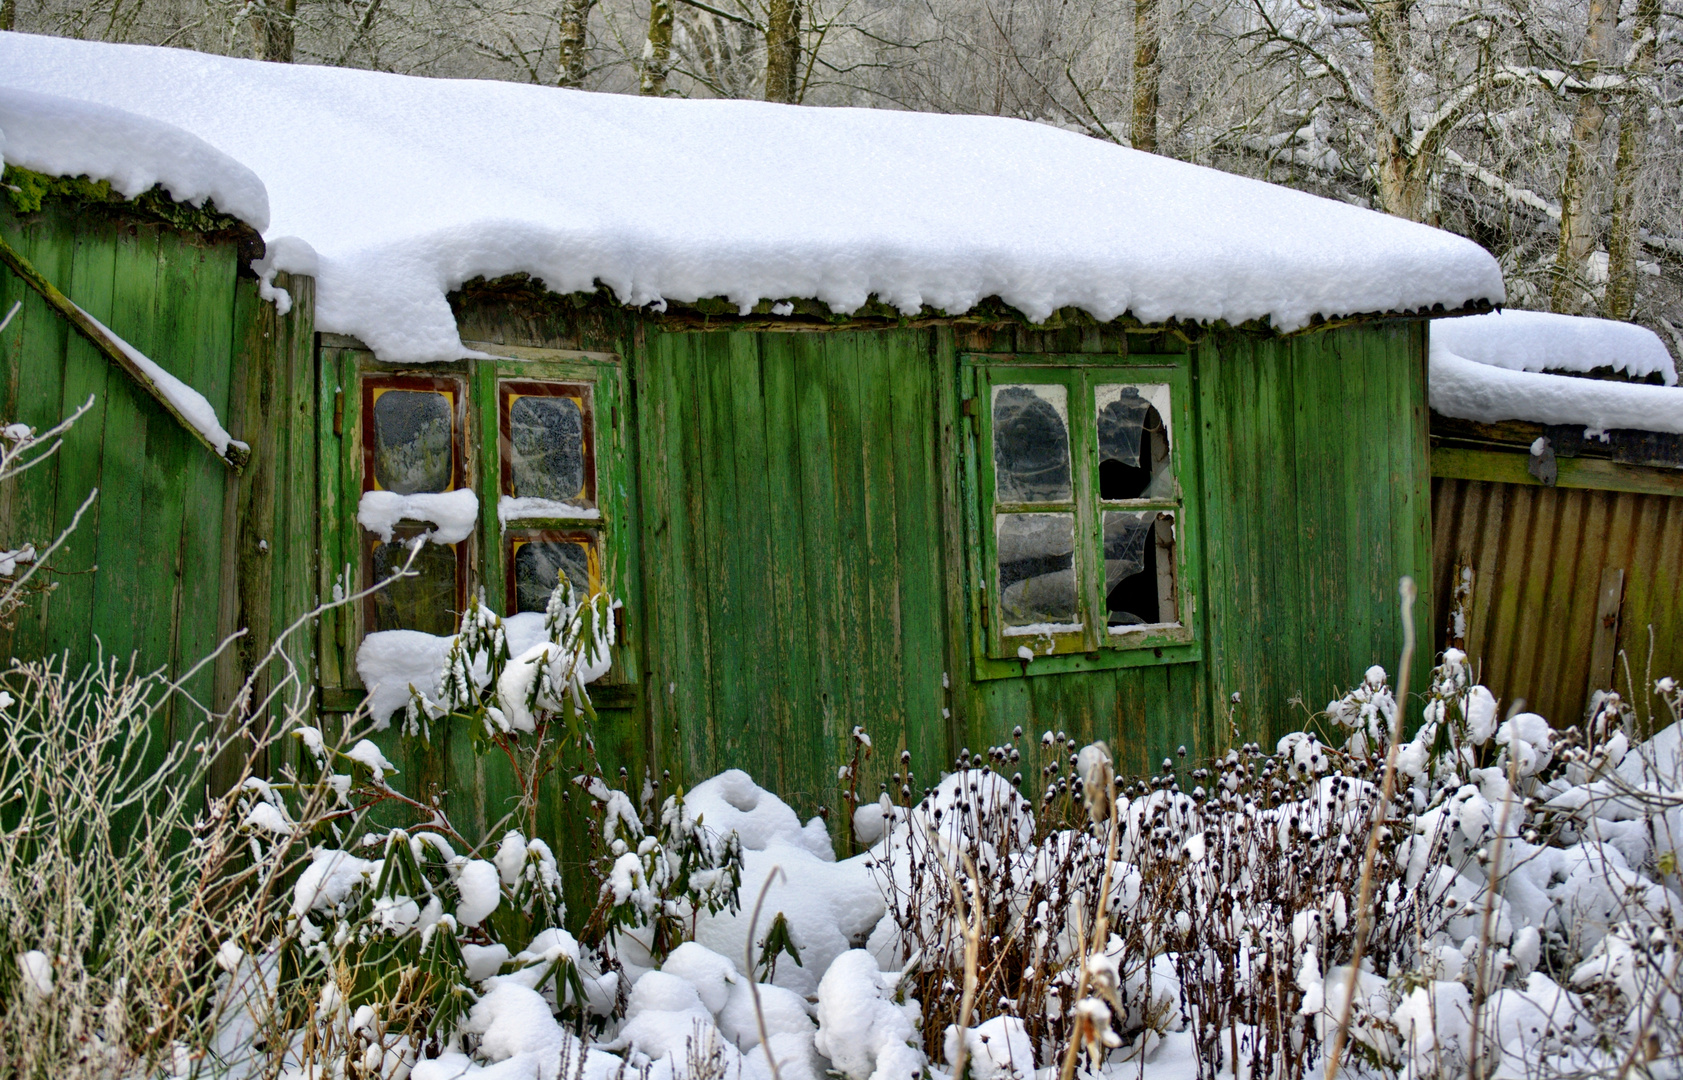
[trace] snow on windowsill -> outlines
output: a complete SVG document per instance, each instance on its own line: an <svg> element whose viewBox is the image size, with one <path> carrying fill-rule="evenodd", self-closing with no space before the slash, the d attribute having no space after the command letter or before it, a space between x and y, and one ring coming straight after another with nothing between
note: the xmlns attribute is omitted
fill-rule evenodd
<svg viewBox="0 0 1683 1080"><path fill-rule="evenodd" d="M599 520L601 515L599 509L582 507L563 502L533 497L514 497L503 495L498 499L498 516L500 527L506 529L510 522L515 522L525 519L554 519Z"/></svg>
<svg viewBox="0 0 1683 1080"><path fill-rule="evenodd" d="M392 716L409 704L411 687L430 698L438 698L441 671L456 636L440 636L412 630L390 630L367 633L358 649L355 662L358 675L367 690L369 714L377 729L386 729ZM511 656L517 657L546 639L543 612L523 612L502 618ZM604 656L597 667L583 672L582 681L587 684L598 680L609 671L610 659ZM485 671L476 667L474 677L482 686L489 679Z"/></svg>
<svg viewBox="0 0 1683 1080"><path fill-rule="evenodd" d="M1182 624L1177 621L1167 622L1147 623L1123 625L1113 625L1107 627L1107 634L1112 637L1119 637L1127 635L1169 631L1183 628Z"/></svg>
<svg viewBox="0 0 1683 1080"><path fill-rule="evenodd" d="M432 542L445 545L458 543L470 536L477 522L479 509L477 496L468 488L448 492L402 495L395 492L378 490L363 492L356 519L364 528L378 535L384 543L392 542L395 525L404 520L425 521L437 526L429 535Z"/></svg>
<svg viewBox="0 0 1683 1080"><path fill-rule="evenodd" d="M1070 623L1040 623L1005 627L1002 631L1003 637L1046 637L1055 635L1081 632L1084 628L1084 622L1072 622Z"/></svg>

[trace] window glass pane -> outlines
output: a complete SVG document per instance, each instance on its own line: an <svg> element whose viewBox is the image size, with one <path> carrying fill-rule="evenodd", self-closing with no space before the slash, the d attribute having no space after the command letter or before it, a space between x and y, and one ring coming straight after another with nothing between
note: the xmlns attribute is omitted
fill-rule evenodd
<svg viewBox="0 0 1683 1080"><path fill-rule="evenodd" d="M509 436L508 449L513 497L537 498L560 502L577 502L586 490L583 411L579 400L573 397L525 395L513 398L508 408Z"/></svg>
<svg viewBox="0 0 1683 1080"><path fill-rule="evenodd" d="M996 541L999 569L998 583L1004 627L1008 628L1047 624L1074 624L1078 618L1078 591L1074 560L1074 514L1005 514L996 517Z"/></svg>
<svg viewBox="0 0 1683 1080"><path fill-rule="evenodd" d="M1010 385L994 387L992 410L996 500L1006 502L1066 502L1072 499L1066 388L1060 385Z"/></svg>
<svg viewBox="0 0 1683 1080"><path fill-rule="evenodd" d="M458 620L457 554L454 547L427 542L423 544L409 570L416 576L400 578L373 595L374 630L407 629L445 636L456 633ZM388 543L376 543L372 546L371 567L373 582L383 581L401 568L408 557L408 548L400 538Z"/></svg>
<svg viewBox="0 0 1683 1080"><path fill-rule="evenodd" d="M1102 514L1107 604L1107 624L1115 633L1137 625L1177 622L1174 592L1173 554L1174 532L1172 515L1150 511L1138 513L1106 511Z"/></svg>
<svg viewBox="0 0 1683 1080"><path fill-rule="evenodd" d="M1169 386L1162 384L1099 385L1095 390L1100 466L1099 478L1100 496L1103 500L1142 499L1168 500L1175 497L1170 451L1169 427L1165 419L1169 414Z"/></svg>
<svg viewBox="0 0 1683 1080"><path fill-rule="evenodd" d="M550 596L563 572L577 593L586 594L590 588L590 547L586 541L557 540L523 541L513 541L513 551L511 563L514 580L517 611L545 611Z"/></svg>
<svg viewBox="0 0 1683 1080"><path fill-rule="evenodd" d="M379 488L401 494L448 491L453 483L453 403L449 394L439 391L376 388L371 417L374 441L374 478Z"/></svg>

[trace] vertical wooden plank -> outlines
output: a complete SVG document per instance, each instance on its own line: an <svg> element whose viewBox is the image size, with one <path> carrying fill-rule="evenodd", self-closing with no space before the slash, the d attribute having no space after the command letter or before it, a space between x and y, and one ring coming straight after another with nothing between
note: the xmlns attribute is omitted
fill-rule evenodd
<svg viewBox="0 0 1683 1080"><path fill-rule="evenodd" d="M0 320L19 305L0 341L0 424L23 423L39 431L49 430L68 414L62 412L66 371L65 347L68 324L30 287L7 270L0 270ZM0 488L0 548L14 549L30 542L42 550L58 535L55 522L62 456L56 455ZM74 232L62 214L38 214L27 226L14 215L8 202L0 198L0 231L48 279L68 289L75 248ZM35 656L46 651L49 597L36 596L14 615L14 628L0 627L0 652L14 656ZM38 570L33 580L43 588L53 580L49 573Z"/></svg>
<svg viewBox="0 0 1683 1080"><path fill-rule="evenodd" d="M862 648L854 654L863 661L861 703L852 723L865 726L888 747L903 744L910 720L905 701L912 681L925 682L935 676L929 671L908 671L905 665L901 592L907 567L900 558L898 487L908 482L896 457L894 398L896 387L896 331L858 336L858 424L854 452L861 465L860 576L864 591ZM845 737L840 749L843 756L851 756ZM834 776L837 761L826 774Z"/></svg>
<svg viewBox="0 0 1683 1080"><path fill-rule="evenodd" d="M956 335L952 326L932 328L934 435L935 439L941 587L938 598L943 605L940 631L946 683L942 706L950 712L940 730L912 747L914 768L925 773L952 755L954 743L970 722L972 710L970 644L971 639L968 558L969 491L963 479L970 426L961 414L961 394Z"/></svg>
<svg viewBox="0 0 1683 1080"><path fill-rule="evenodd" d="M1296 514L1274 523L1281 544L1293 543L1299 550L1300 642L1293 666L1298 670L1290 691L1319 706L1346 676L1343 661L1348 632L1345 608L1352 567L1345 544L1350 540L1377 547L1381 536L1361 535L1365 516L1347 498L1347 481L1366 472L1361 445L1369 439L1346 437L1349 414L1362 415L1358 403L1367 393L1364 381L1347 389L1342 368L1363 358L1340 356L1330 333L1295 338L1284 349L1291 374L1291 443L1287 449L1299 496Z"/></svg>
<svg viewBox="0 0 1683 1080"><path fill-rule="evenodd" d="M877 791L877 782L898 769L898 750L910 748L916 761L937 760L945 755L946 695L942 680L952 683L942 633L946 597L941 556L943 517L950 516L942 503L942 486L937 476L936 433L940 424L933 382L937 375L928 331L899 331L887 336L888 376L892 381L892 417L898 596L897 618L901 637L900 665L897 677L904 727L896 746L879 749L874 768L867 773L870 786L860 785L864 798Z"/></svg>
<svg viewBox="0 0 1683 1080"><path fill-rule="evenodd" d="M346 572L347 559L343 538L345 496L340 483L340 463L345 451L345 407L356 392L354 379L347 380L342 371L339 350L324 347L318 350L315 398L319 404L315 412L316 484L319 501L316 543L320 552L316 588L323 602L355 591L355 576ZM342 607L323 616L317 631L317 659L321 687L341 688L347 685L347 671L355 665L349 653L350 629Z"/></svg>
<svg viewBox="0 0 1683 1080"><path fill-rule="evenodd" d="M802 534L801 586L805 594L811 654L809 669L812 689L804 703L800 737L809 744L801 757L816 768L841 756L845 705L840 696L848 665L847 640L843 637L841 567L849 552L836 509L836 473L846 444L838 444L831 422L831 400L835 393L836 365L846 361L832 350L830 336L799 335L788 342L794 367L790 418L801 448L791 481L797 489L801 520L793 526Z"/></svg>
<svg viewBox="0 0 1683 1080"><path fill-rule="evenodd" d="M67 528L91 492L101 490L55 559L57 589L48 601L47 652L67 655L72 671L91 659L99 542L110 503L105 496L104 460L107 449L106 426L111 409L107 386L122 381L123 375L112 372L110 362L79 334L68 333L64 339L65 375L60 415L68 415L92 396L95 404L66 435L59 456L59 472L54 521L55 534ZM110 325L115 280L117 229L110 222L92 222L76 233L67 286L59 288L97 319ZM60 318L42 304L41 317ZM110 520L125 520L111 513Z"/></svg>
<svg viewBox="0 0 1683 1080"><path fill-rule="evenodd" d="M1601 572L1590 656L1590 678L1585 695L1585 711L1587 712L1590 698L1597 689L1612 689L1614 682L1615 644L1618 638L1621 604L1624 591L1625 572L1623 568L1607 567Z"/></svg>
<svg viewBox="0 0 1683 1080"><path fill-rule="evenodd" d="M188 371L181 378L205 396L219 418L228 419L229 388L233 361L233 314L237 251L234 245L193 243L173 246L162 269L163 294L173 311L180 330L172 335ZM209 655L221 640L220 601L223 556L224 494L233 475L225 463L193 446L186 460L182 498L181 564L175 668L182 672ZM186 687L195 700L215 707L215 670L207 665ZM194 715L191 722L200 723L203 716Z"/></svg>
<svg viewBox="0 0 1683 1080"><path fill-rule="evenodd" d="M827 361L823 374L826 381L833 508L833 520L840 557L835 566L834 592L837 621L838 665L828 691L833 718L826 732L842 746L854 726L869 717L869 687L855 673L875 660L870 619L871 600L868 493L861 440L864 436L864 375L866 334L848 333L828 336L825 350Z"/></svg>
<svg viewBox="0 0 1683 1080"><path fill-rule="evenodd" d="M117 377L109 380L101 497L104 520L124 523L124 528L100 528L95 551L100 571L95 577L93 628L107 655L123 659L152 642L160 626L167 641L173 605L175 541L179 534L179 517L168 541L156 528L157 518L148 519L147 493L161 499L168 484L148 455L165 452L170 435L161 431L154 436L151 427L175 423L127 378ZM157 274L157 226L149 226L118 234L112 309L105 324L144 352L152 348L151 329ZM146 666L157 666L154 651L141 658Z"/></svg>
<svg viewBox="0 0 1683 1080"><path fill-rule="evenodd" d="M282 577L278 610L271 613L277 634L283 633L315 606L319 559L317 510L318 503L315 416L317 408L314 335L314 278L289 276L277 282L292 295L295 304L277 326L285 353L284 422L287 430L287 470L284 491L284 531L278 536L278 570ZM301 683L300 695L310 695L318 684L315 660L316 625L304 624L287 638L286 651ZM276 748L282 758L271 762L271 767L295 763L298 741L287 739Z"/></svg>
<svg viewBox="0 0 1683 1080"><path fill-rule="evenodd" d="M810 556L807 549L809 511L802 500L800 468L807 441L798 417L801 371L796 343L805 335L765 334L759 342L765 411L764 427L766 486L771 545L769 555L773 568L771 620L779 683L778 702L767 723L782 749L782 771L787 775L813 779L829 759L828 746L813 734L820 714L814 617L809 605ZM839 818L832 816L832 827L839 827Z"/></svg>
<svg viewBox="0 0 1683 1080"><path fill-rule="evenodd" d="M715 508L721 511L714 564L730 576L722 609L715 614L727 645L715 674L714 702L726 740L721 750L725 760L741 764L763 784L776 785L797 808L805 800L801 782L809 779L790 767L790 748L764 737L767 732L781 730L790 722L788 687L781 664L770 662L776 654L778 578L793 570L774 561L773 519L786 513L788 508L771 505L767 479L767 404L765 400L759 334L732 333L719 343L725 347L710 358L711 393L716 426L711 433L715 470L708 478Z"/></svg>

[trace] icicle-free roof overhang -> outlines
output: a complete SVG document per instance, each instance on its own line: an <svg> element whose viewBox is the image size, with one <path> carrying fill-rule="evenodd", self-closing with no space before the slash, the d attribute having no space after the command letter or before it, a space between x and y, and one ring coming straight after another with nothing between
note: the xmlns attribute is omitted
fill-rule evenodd
<svg viewBox="0 0 1683 1080"><path fill-rule="evenodd" d="M1504 300L1500 270L1488 252L1458 236L1337 202L1105 143L1044 125L999 118L605 95L502 82L427 79L356 70L262 63L161 48L115 45L0 33L0 84L118 107L182 128L250 168L268 189L271 264L317 275L317 327L362 338L385 360L416 363L464 355L446 294L465 282L525 272L560 294L609 287L620 301L637 305L725 297L745 311L761 301L806 298L849 313L875 300L910 314L932 308L957 316L994 297L1035 321L1072 307L1103 321L1267 323L1281 332L1352 314L1468 309Z"/></svg>

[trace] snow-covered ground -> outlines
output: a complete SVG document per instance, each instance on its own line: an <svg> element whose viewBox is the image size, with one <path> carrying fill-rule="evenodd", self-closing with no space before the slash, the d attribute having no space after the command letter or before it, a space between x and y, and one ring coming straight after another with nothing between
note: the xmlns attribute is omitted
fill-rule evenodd
<svg viewBox="0 0 1683 1080"><path fill-rule="evenodd" d="M342 978L324 983L310 1031L294 1029L285 1058L292 1077L357 1065L368 1075L425 1080L646 1076L658 1080L942 1080L963 1065L976 1080L1053 1080L1075 1039L1083 1077L1305 1076L1332 1042L1353 984L1347 1075L1462 1076L1476 1052L1487 1076L1529 1076L1608 1071L1640 1059L1649 1077L1678 1076L1683 907L1678 855L1683 842L1683 691L1669 679L1654 686L1661 731L1638 742L1634 729L1652 724L1615 695L1601 695L1583 731L1557 732L1535 714L1506 714L1453 650L1433 674L1422 727L1393 754L1397 793L1370 872L1372 902L1363 914L1360 883L1396 705L1381 668L1326 710L1325 732L1289 734L1271 753L1245 745L1196 770L1187 762L1148 781L1115 781L1103 746L1079 748L1050 730L969 756L917 798L908 772L903 791L860 806L852 820L862 853L838 861L823 821L807 821L741 771L727 771L662 804L580 776L599 820L601 898L580 938L560 927L556 860L548 843L513 832L475 857L426 826L317 849L291 891L289 937L296 972L415 945L423 965L464 987L424 1039L375 997L349 1003ZM229 945L220 1056L240 1061L263 1018L250 988L274 980L279 952L250 955ZM300 733L331 785L348 797L396 771L368 742L336 755L313 728ZM253 832L281 837L290 821L283 797L254 781L245 814ZM1349 949L1364 925L1364 959L1353 978Z"/></svg>
<svg viewBox="0 0 1683 1080"><path fill-rule="evenodd" d="M318 66L270 64L168 49L0 34L0 84L123 109L184 129L254 170L268 189L275 268L317 274L317 328L360 336L386 361L452 360L464 354L445 294L472 277L528 272L563 294L607 284L621 300L638 305L724 296L747 309L760 301L811 297L845 313L874 297L909 312L926 305L957 314L994 295L1036 320L1069 305L1108 321L1128 311L1143 321L1266 319L1288 331L1319 315L1449 308L1505 298L1496 260L1467 239L1337 202L1128 149L1043 125L1008 119L597 94L502 82L430 79Z"/></svg>

